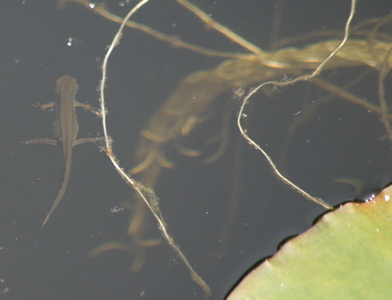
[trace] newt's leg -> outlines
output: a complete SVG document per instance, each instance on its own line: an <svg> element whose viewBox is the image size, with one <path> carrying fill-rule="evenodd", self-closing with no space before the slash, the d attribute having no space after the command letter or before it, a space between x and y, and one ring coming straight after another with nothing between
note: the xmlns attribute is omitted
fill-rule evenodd
<svg viewBox="0 0 392 300"><path fill-rule="evenodd" d="M89 104L77 101L75 101L75 106L84 108L85 111L88 111L93 113L99 117L102 117L102 113L100 109L94 107ZM105 110L105 114L107 113Z"/></svg>

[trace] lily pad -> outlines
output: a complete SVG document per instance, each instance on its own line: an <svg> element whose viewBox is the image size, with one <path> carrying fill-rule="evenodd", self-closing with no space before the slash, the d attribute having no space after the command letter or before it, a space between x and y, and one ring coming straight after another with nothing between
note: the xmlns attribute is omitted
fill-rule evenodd
<svg viewBox="0 0 392 300"><path fill-rule="evenodd" d="M365 203L347 203L336 210L325 215L311 229L287 242L273 257L265 261L245 277L227 298L228 300L251 299L391 299L392 289L392 185L382 191L377 197Z"/></svg>

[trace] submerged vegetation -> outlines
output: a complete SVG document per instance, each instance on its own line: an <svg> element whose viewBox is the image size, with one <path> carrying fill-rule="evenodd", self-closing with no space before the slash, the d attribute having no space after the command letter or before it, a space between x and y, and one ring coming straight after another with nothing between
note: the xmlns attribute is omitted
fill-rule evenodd
<svg viewBox="0 0 392 300"><path fill-rule="evenodd" d="M303 105L301 116L291 123L281 153L279 164L284 169L293 135L300 125L312 118L319 106L334 97L347 101L377 115L385 130L385 139L392 142L392 128L390 123L392 116L389 112L385 82L388 76L392 62L392 37L384 29L389 27L392 20L391 16L370 19L359 23L352 22L355 12L356 1L352 0L345 27L340 32L328 31L306 33L298 37L278 41L278 29L273 30L271 50L266 52L219 23L188 0L175 1L198 17L210 30L215 30L244 48L244 53L218 51L185 42L179 38L167 35L145 25L131 21L134 14L141 10L148 0L141 1L124 18L111 14L104 4L94 5L84 0L59 1L62 8L68 2L74 2L81 5L111 21L122 24L107 51L102 67L103 74L100 86L101 110L106 112L106 102L113 101L105 96L105 81L113 75L107 70L113 50L127 34L126 27L134 28L179 48L183 48L208 56L220 57L223 61L213 68L194 72L183 79L175 91L164 100L158 110L152 115L138 137L138 147L131 152L136 165L129 170L124 170L112 149L113 142L107 134L106 119L111 119L111 114L103 115L103 125L106 141L104 150L123 179L135 189L135 194L132 201L122 203L123 207L130 211L129 225L127 230L128 240L109 242L98 246L90 252L90 257L96 258L105 251L119 249L133 253L135 258L130 270L138 271L142 268L146 255L145 248L160 245L164 239L187 267L193 280L202 288L206 299L211 295L210 287L196 272L169 232L170 220L166 221L160 208L161 200L154 190L165 170L175 168L177 164L165 155L168 149L174 149L184 156L201 157L204 164L216 163L223 156L229 145L230 119L236 119L237 127L243 139L250 145L262 153L278 180L294 189L307 199L329 209L331 205L321 198L311 195L286 176L265 147L252 136L252 127L248 128L246 121L251 110L249 103L256 93L263 93L265 97L272 97L284 87L289 88L305 80L325 92L323 96ZM204 145L217 144L216 151L206 156L201 146L197 149L186 147L186 140L199 126L215 117L222 119L220 132L206 140ZM226 239L234 225L239 203L238 196L231 199L226 220L222 226L220 236L223 247L227 247ZM352 91L354 87L359 86L368 78L377 74L377 100L370 101ZM230 93L241 104L235 115L230 108L221 109L219 114L213 114L211 108L223 93ZM356 75L343 81L334 79L330 72L343 68L356 70ZM148 218L152 212L162 236L150 238L145 235L146 228L152 225ZM282 11L277 11L276 20L282 17Z"/></svg>

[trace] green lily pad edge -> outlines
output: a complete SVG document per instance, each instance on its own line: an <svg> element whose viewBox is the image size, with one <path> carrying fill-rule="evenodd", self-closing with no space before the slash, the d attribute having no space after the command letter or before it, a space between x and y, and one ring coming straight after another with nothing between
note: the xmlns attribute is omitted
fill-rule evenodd
<svg viewBox="0 0 392 300"><path fill-rule="evenodd" d="M286 243L274 256L268 259L247 275L230 294L227 300L254 299L392 299L392 185L382 190L379 195L370 201L363 203L350 202L341 206L336 210L326 214L309 230Z"/></svg>

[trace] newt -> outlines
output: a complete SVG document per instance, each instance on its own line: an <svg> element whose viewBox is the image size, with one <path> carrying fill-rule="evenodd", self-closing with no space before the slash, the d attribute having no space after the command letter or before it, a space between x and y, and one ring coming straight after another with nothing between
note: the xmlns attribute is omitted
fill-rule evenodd
<svg viewBox="0 0 392 300"><path fill-rule="evenodd" d="M70 177L73 151L73 147L80 144L88 142L94 142L102 141L103 137L77 139L79 129L79 125L76 113L76 107L82 107L87 111L91 111L101 117L101 112L88 104L76 101L76 94L78 90L78 85L75 79L68 75L64 75L57 80L55 90L59 100L43 104L37 103L35 106L43 110L53 107L56 111L56 118L54 122L54 127L55 139L50 139L46 138L29 140L20 142L24 144L38 144L40 143L54 145L56 146L61 145L63 152L65 167L64 177L63 182L58 194L41 227L42 228L48 221L53 212L60 203L65 193Z"/></svg>

